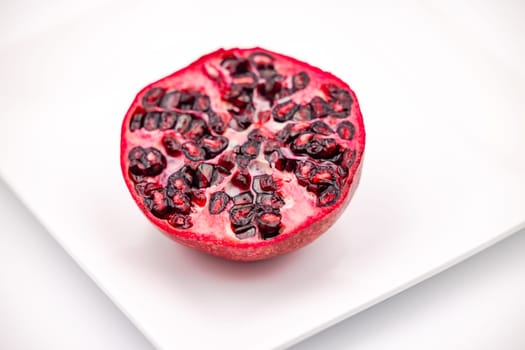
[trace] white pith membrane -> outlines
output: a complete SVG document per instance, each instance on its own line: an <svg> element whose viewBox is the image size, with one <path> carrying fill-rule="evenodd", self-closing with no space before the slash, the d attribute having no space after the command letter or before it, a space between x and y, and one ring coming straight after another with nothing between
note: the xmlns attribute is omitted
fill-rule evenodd
<svg viewBox="0 0 525 350"><path fill-rule="evenodd" d="M223 136L229 140L228 147L214 158L196 162L189 161L183 153L175 157L167 154L161 139L169 133L181 144L190 140L174 130L147 130L143 127L133 131L127 130L125 134L126 144L125 155L136 146L144 148L155 148L163 154L167 162L166 167L159 176L145 176L143 181L157 183L165 187L170 176L188 164L197 165L201 163L216 164L222 155L247 141L248 135L252 130L257 129L268 139L273 137L289 123L305 123L310 124L318 120L328 124L335 133L322 137L335 139L342 152L346 149L358 152L361 129L357 120L355 109L352 104L350 116L343 118L329 116L304 122L293 119L284 123L275 121L272 117L267 121L257 121L257 115L263 111L271 111L276 105L291 100L298 105L308 104L316 96L322 97L326 102L330 99L320 87L329 83L347 91L349 91L336 80L327 79L325 73L315 70L306 65L299 65L294 61L275 55L276 59L273 63L275 70L286 78L283 83L284 87L292 88L291 78L296 74L306 72L309 78L309 83L305 88L275 101L273 105L266 99L259 96L256 88L253 93L254 121L251 126L241 131L228 127L231 117L228 111L232 106L221 97L231 83L230 73L221 64L223 57L208 57L202 62L151 85L137 96L136 110L142 110L141 103L145 94L155 87L162 87L166 93L173 90L182 91L197 91L210 97L210 109L221 116L226 126ZM266 174L271 175L279 185L277 192L284 201L284 205L280 208L281 222L279 234L294 230L308 218L332 211L333 206L319 207L316 203L318 196L298 183L294 172L281 171L271 167L264 154L265 144L263 140L258 156L251 161L248 167L253 182L255 176ZM233 175L239 170L237 166L231 170L231 175L225 175L222 181L202 189L206 194L206 205L200 206L192 203L191 212L191 227L184 229L174 227L174 230L188 231L202 235L210 235L218 239L239 239L231 228L230 211L234 203L230 200L225 210L213 216L209 211L210 197L214 192L225 191L232 199L235 195L248 190L239 188L230 182ZM338 126L343 121L349 121L354 125L355 135L351 140L341 139L336 131ZM335 164L330 162L313 158L306 154L302 155L294 154L289 147L284 147L280 149L287 159L306 159L316 164ZM354 175L350 169L350 175L337 186L341 194L335 205L341 201L349 187L349 183ZM201 118L207 122L208 118L207 112L193 112L171 109L180 114L190 114L194 119ZM255 51L245 50L227 51L239 58L247 58ZM258 231L254 236L242 239L243 242L260 241L261 237ZM166 110L159 107L147 107L144 112L157 111L161 112ZM134 113L130 112L125 122L128 126ZM254 198L254 204L257 194L250 187ZM252 66L251 71L257 74L257 70ZM211 135L221 135L212 131ZM259 83L265 82L259 77ZM141 196L135 191L136 196Z"/></svg>

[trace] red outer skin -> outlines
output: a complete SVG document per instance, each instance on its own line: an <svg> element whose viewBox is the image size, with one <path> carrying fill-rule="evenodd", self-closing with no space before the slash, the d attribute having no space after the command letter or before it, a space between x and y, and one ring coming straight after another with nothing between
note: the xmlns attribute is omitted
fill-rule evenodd
<svg viewBox="0 0 525 350"><path fill-rule="evenodd" d="M320 208L319 214L304 221L296 230L282 233L273 239L250 242L235 241L215 238L209 233L196 234L191 232L176 230L165 221L154 217L145 206L141 198L135 194L133 183L128 174L126 161L127 155L121 153L121 169L128 189L136 203L148 219L167 236L173 240L188 247L219 257L231 260L247 262L267 259L294 251L312 242L331 227L347 207L359 183L365 146L365 132L358 100L356 95L345 82L328 72L324 72L317 68L288 56L261 48L255 47L247 50L260 50L276 56L285 58L314 71L321 72L329 78L336 80L350 92L354 102L352 106L363 129L361 139L357 141L361 146L350 172L348 179L350 183L347 191L343 191L338 201L326 211L327 208ZM122 125L121 134L121 152L127 148L125 136L128 126L129 117L136 103L136 98L127 112ZM201 63L211 57L230 50L220 49L216 51L201 57L189 66L174 73L180 74L193 65ZM166 78L166 76L158 81L150 84L140 91L137 96Z"/></svg>

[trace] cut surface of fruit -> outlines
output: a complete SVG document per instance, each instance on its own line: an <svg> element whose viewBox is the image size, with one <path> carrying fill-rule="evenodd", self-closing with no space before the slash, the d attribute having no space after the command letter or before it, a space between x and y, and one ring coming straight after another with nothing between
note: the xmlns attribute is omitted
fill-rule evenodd
<svg viewBox="0 0 525 350"><path fill-rule="evenodd" d="M202 57L188 66L145 87L135 98L124 119L121 134L121 167L126 184L134 200L150 221L173 240L204 252L232 260L249 261L266 259L298 249L314 240L334 223L348 204L359 182L365 143L365 132L361 113L355 93L339 78L301 61L260 48L246 49L221 49Z"/></svg>

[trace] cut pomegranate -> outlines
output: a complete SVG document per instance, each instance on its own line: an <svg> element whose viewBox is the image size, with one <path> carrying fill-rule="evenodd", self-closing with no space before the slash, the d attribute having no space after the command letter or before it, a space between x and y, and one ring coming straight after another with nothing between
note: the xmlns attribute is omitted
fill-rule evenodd
<svg viewBox="0 0 525 350"><path fill-rule="evenodd" d="M121 164L125 181L133 198L147 218L171 238L190 247L228 259L247 261L266 259L295 250L314 240L332 225L349 203L359 181L365 142L365 131L357 98L347 84L331 74L289 57L259 48L219 50L201 58L185 68L146 87L137 95L125 117L122 127Z"/></svg>

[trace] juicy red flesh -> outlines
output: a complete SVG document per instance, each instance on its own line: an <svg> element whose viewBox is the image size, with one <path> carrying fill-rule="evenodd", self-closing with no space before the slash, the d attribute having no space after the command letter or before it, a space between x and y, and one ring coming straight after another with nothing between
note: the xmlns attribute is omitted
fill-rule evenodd
<svg viewBox="0 0 525 350"><path fill-rule="evenodd" d="M201 70L207 82L167 84L160 82L145 90L129 113L124 132L130 140L134 137L160 141L154 147L128 141L135 146L127 150L123 164L134 194L153 217L164 222L176 231L190 230L196 225L195 216L197 212L205 211L210 219L227 217L231 231L236 240L271 240L287 231L285 210L291 210L287 204L292 199L298 203L312 197L311 203L321 211L338 205L348 191L356 169L355 162L361 159L363 145L354 143L360 132L364 144L364 132L351 116L356 107L354 98L347 86L331 76L319 78L320 71L303 64L293 71L280 68L283 57L263 50L246 52L232 50L216 53L221 57L211 69L205 62ZM282 193L292 180L297 188L292 196ZM210 93L210 83L217 92Z"/></svg>

